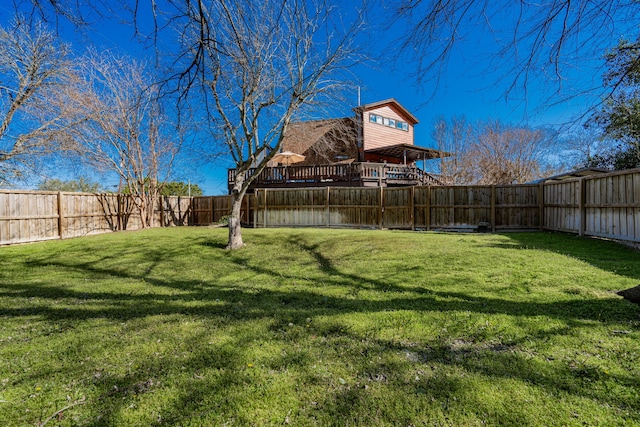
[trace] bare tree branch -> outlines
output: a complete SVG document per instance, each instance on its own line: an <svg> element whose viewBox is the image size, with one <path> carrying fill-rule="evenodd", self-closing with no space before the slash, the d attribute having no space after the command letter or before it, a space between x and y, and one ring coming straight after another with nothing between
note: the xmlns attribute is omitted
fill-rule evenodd
<svg viewBox="0 0 640 427"><path fill-rule="evenodd" d="M508 98L524 94L525 99L533 81L556 87L550 93L550 97L580 95L586 90L602 90L599 85L567 91L565 85L568 75L580 65L588 64L601 57L617 35L624 31L635 30L636 18L640 6L636 0L590 0L586 1L550 0L539 2L500 0L399 0L395 3L398 13L394 22L403 24L406 29L401 40L404 54L417 62L418 66L412 76L421 84L439 78L451 57L455 47L469 41L470 35L484 32L493 36L493 45L489 52L483 52L486 67L481 73L495 73L497 69L508 84L503 95Z"/></svg>
<svg viewBox="0 0 640 427"><path fill-rule="evenodd" d="M68 101L77 89L78 77L71 60L70 47L58 40L54 33L46 29L43 24L25 20L18 17L6 28L0 28L0 183L5 183L20 176L27 169L33 169L37 166L39 158L62 148L69 139L69 135L73 127L84 120Z"/></svg>

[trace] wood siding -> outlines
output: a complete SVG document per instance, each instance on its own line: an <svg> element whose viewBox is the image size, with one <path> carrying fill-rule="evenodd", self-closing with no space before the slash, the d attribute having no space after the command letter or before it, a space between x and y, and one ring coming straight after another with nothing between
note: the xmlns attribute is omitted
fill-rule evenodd
<svg viewBox="0 0 640 427"><path fill-rule="evenodd" d="M368 110L363 113L363 147L365 151L386 146L400 144L414 144L414 132L412 120L388 106L384 106L379 108ZM393 119L407 122L409 127L408 131L389 127L379 124L369 122L369 114L374 114Z"/></svg>

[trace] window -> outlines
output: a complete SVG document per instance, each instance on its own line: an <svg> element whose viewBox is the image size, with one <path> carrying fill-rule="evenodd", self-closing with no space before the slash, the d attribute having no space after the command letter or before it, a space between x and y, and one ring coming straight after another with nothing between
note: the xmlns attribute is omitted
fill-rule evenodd
<svg viewBox="0 0 640 427"><path fill-rule="evenodd" d="M409 129L408 123L403 121L398 120L385 117L375 114L369 113L369 122L379 124L384 126L394 128L405 131L408 131Z"/></svg>

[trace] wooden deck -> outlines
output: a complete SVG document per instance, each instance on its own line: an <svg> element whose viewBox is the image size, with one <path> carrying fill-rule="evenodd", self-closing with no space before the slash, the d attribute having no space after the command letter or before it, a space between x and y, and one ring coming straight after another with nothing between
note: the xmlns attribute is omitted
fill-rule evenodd
<svg viewBox="0 0 640 427"><path fill-rule="evenodd" d="M340 186L367 187L386 187L420 185L446 185L445 181L439 176L427 173L414 166L383 163L359 162L346 164L319 165L307 166L284 166L265 168L251 185L250 190L258 188L286 188ZM230 192L235 182L236 169L228 169L228 188ZM251 168L248 173L253 176L256 170Z"/></svg>

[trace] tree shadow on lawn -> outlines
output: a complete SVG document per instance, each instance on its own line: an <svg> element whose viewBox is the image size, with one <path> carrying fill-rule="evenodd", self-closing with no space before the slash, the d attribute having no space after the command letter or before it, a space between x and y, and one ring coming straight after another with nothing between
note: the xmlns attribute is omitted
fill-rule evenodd
<svg viewBox="0 0 640 427"><path fill-rule="evenodd" d="M51 320L100 317L126 319L165 314L190 314L208 317L224 316L258 318L286 312L301 320L311 315L356 312L379 312L399 310L414 310L424 312L466 311L487 314L503 314L513 316L547 316L566 321L581 321L590 320L605 323L616 323L634 320L637 313L635 306L614 295L609 299L583 297L549 302L523 301L474 296L459 292L442 291L444 287L434 281L427 287L407 287L397 284L405 282L392 271L393 280L375 279L361 275L343 272L333 264L332 260L323 254L318 244L311 244L301 235L294 235L287 239L289 243L307 252L316 262L318 267L311 278L288 273L276 265L267 267L253 264L242 256L225 250L205 241L204 245L216 252L224 252L225 261L263 277L269 277L278 282L298 281L304 283L298 289L288 286L286 290L275 290L243 283L221 285L219 281L223 276L191 280L163 279L149 275L155 267L182 253L180 248L138 252L133 248L127 249L139 255L137 262L146 268L102 267L113 256L109 255L89 261L62 261L54 254L23 262L26 268L53 267L68 271L70 275L86 274L92 278L116 278L139 281L160 289L175 289L178 293L159 293L139 290L135 292L110 292L72 289L44 284L21 283L14 279L14 283L0 283L0 297L23 298L26 306L0 309L0 316L42 315ZM332 286L350 289L371 289L383 292L389 296L382 300L361 299L356 292L348 292L341 296L322 294L322 286ZM508 235L521 246L546 248L535 238L521 238L522 234ZM50 304L35 305L29 302L34 298L49 300L67 300L73 307L58 308ZM320 283L315 293L311 281ZM201 305L186 305L197 300ZM597 263L597 254L589 260ZM405 274L414 272L403 269Z"/></svg>
<svg viewBox="0 0 640 427"><path fill-rule="evenodd" d="M452 410L464 411L465 407L478 408L485 407L490 419L484 421L491 425L548 425L558 421L552 413L544 411L537 415L531 412L528 399L542 392L550 400L566 400L564 395L592 401L594 406L613 408L613 412L619 411L621 421L625 412L626 418L640 421L640 394L628 392L636 388L638 376L631 371L613 374L603 368L599 359L574 356L556 360L518 349L528 337L520 341L513 341L507 345L457 340L422 346L409 345L391 340L372 340L367 344L374 349L391 349L405 356L405 361L394 368L384 363L366 367L367 371L376 373L375 378L383 377L392 382L404 383L408 394L416 399L433 399L452 406ZM362 387L332 396L331 404L337 407L344 407L363 399L366 394ZM495 395L489 397L472 393L479 390L467 374L476 374L493 384L492 391ZM502 381L515 380L522 384L516 395L513 389L500 390ZM394 375L404 370L409 373L410 381ZM500 413L501 404L506 404L509 409ZM541 415L547 418L534 418L527 421L527 417ZM442 368L447 366L453 369L447 370ZM338 411L348 413L345 408ZM352 411L358 408L347 408Z"/></svg>
<svg viewBox="0 0 640 427"><path fill-rule="evenodd" d="M580 260L599 269L630 278L640 280L640 252L618 242L595 238L581 237L571 234L556 232L532 233L522 232L524 233L507 233L501 234L509 239L510 243L488 245L492 247L510 249L531 249L548 251L560 254Z"/></svg>
<svg viewBox="0 0 640 427"><path fill-rule="evenodd" d="M108 292L54 287L26 282L0 283L0 297L24 302L0 308L0 315L13 318L39 316L52 322L102 318L124 321L159 315L191 315L213 320L222 327L236 323L257 320L266 321L270 332L285 330L287 323L302 324L305 319L352 313L379 313L409 310L425 313L469 312L483 314L501 314L516 317L545 316L565 322L568 328L541 332L539 339L568 334L571 327L588 327L594 321L607 325L618 325L635 321L638 312L620 298L600 299L579 298L549 302L513 301L438 290L406 288L383 280L372 280L356 274L345 274L316 246L298 235L290 237L289 242L308 252L318 265L318 274L327 285L357 288L370 287L389 293L385 300L370 300L351 295L340 296L326 295L308 288L280 290L223 285L214 277L204 280L166 280L150 277L148 267L143 270L104 268L99 258L91 262L60 261L54 254L24 263L29 268L56 267L76 274L142 280L155 287L175 289L179 294ZM299 414L309 417L319 407L338 417L350 413L366 418L377 402L364 391L363 385L380 375L391 379L378 387L407 390L419 399L425 395L445 403L466 381L456 376L442 377L430 384L419 383L407 385L399 379L402 373L434 361L493 378L513 378L543 389L551 394L559 392L582 396L594 399L616 407L627 405L637 409L639 405L637 397L627 401L598 387L584 387L584 382L602 383L606 374L596 367L572 367L563 362L545 362L515 350L521 342L510 342L507 347L493 348L482 343L455 344L448 342L420 347L377 338L367 338L341 327L323 324L300 333L300 340L308 342L309 334L328 337L329 342L345 339L358 344L352 355L358 374L356 383L325 385L329 391L320 403L299 408ZM184 360L149 359L135 372L125 376L96 378L93 383L114 414L130 404L134 396L153 392L163 384L163 378L180 363L193 372L193 380L178 386L184 388L166 412L166 423L181 424L190 417L225 410L223 405L229 405L230 417L242 422L242 406L252 402L227 400L231 392L243 397L242 390L252 383L253 379L245 364L250 347L264 337L254 336L236 337L228 343L204 347L202 336L187 337L189 353ZM276 372L295 368L302 377L318 380L310 357L281 357L265 367ZM284 274L275 266L268 268L254 265L238 256L228 256L232 262L257 274L280 280L307 280L303 277ZM382 364L370 366L368 357L358 356L358 352L376 353L390 351L413 355L405 363L395 367ZM152 268L177 254L178 249L145 253L141 258ZM97 425L111 425L116 418L103 413L102 402L92 403L93 414L104 415ZM606 376L627 388L638 380L632 375ZM515 236L513 240L524 246L532 246L532 241ZM198 372L219 369L201 379ZM514 421L508 418L495 418L495 424ZM214 251L223 251L221 247L204 244ZM295 342L283 340L282 345Z"/></svg>
<svg viewBox="0 0 640 427"><path fill-rule="evenodd" d="M278 400L276 396L284 391L272 386L271 378L285 378L311 390L301 391L287 390L282 401L293 405L292 420L294 426L297 418L303 425L314 419L321 424L343 423L348 420L354 425L374 425L383 421L389 423L414 423L430 409L440 410L444 415L450 412L473 412L490 425L551 424L555 421L551 413L544 413L545 418L526 418L540 416L530 411L527 399L541 394L550 400L578 399L564 404L569 405L588 399L594 406L607 407L606 411L635 414L626 417L639 421L640 397L626 393L634 389L639 379L632 374L610 374L596 363L582 363L571 360L551 360L518 351L519 342L493 346L487 343L449 341L438 344L418 345L383 339L365 339L352 331L324 330L315 326L297 337L305 346L296 357L290 357L297 336L281 339L280 346L289 349L289 355L276 356L250 367L245 363L252 358L249 350L259 337L240 336L222 344L205 347L206 335L188 336L185 346L189 351L186 357L169 364L181 365L191 379L181 379L178 384L164 384L162 380L176 369L160 359L147 359L135 372L123 377L105 377L94 382L103 392L106 400L92 408L95 414L106 415L98 425L112 425L114 420L111 416L129 405L136 395L152 394L166 386L179 390L179 394L162 408L162 425L181 425L212 416L221 424L229 420L248 425L256 422L251 413L261 398ZM345 338L356 344L341 357L350 364L353 375L342 381L335 375L319 375L316 366L318 360L307 353L321 348L337 348ZM486 382L496 383L491 399L471 391L479 389L469 374ZM519 381L526 390L512 396L513 389L500 390L501 381ZM385 396L405 395L403 410L386 405ZM288 407L284 402L281 407L271 409L284 420ZM509 401L508 410L502 410L500 399ZM309 335L323 336L324 340L310 341ZM395 362L389 363L389 355L395 356Z"/></svg>
<svg viewBox="0 0 640 427"><path fill-rule="evenodd" d="M420 312L468 312L486 314L502 314L517 317L545 316L581 325L586 321L597 321L603 324L616 324L637 320L637 310L621 299L601 299L593 300L579 299L551 302L527 302L472 296L462 293L435 291L428 295L420 295L401 297L390 297L384 300L368 300L324 295L304 290L286 291L260 290L256 292L248 292L238 288L197 290L177 295L111 293L52 288L40 289L32 285L20 284L0 284L0 298L24 299L24 305L0 308L0 317L40 316L53 321L73 319L105 318L127 320L159 315L183 314L205 317L228 317L234 319L254 319L283 314L296 321L312 316L409 310ZM187 282L165 282L150 280L153 284L164 287L173 286L183 289L199 287L201 283ZM42 299L42 303L34 303L32 299Z"/></svg>
<svg viewBox="0 0 640 427"><path fill-rule="evenodd" d="M288 355L274 356L249 367L246 361L253 361L250 348L264 336L237 336L226 342L207 346L205 334L186 337L186 357L174 362L156 358L145 359L136 371L123 377L106 376L93 382L103 393L104 401L93 405L92 412L105 416L95 425L110 425L114 423L112 416L135 400L134 395L153 394L164 386L180 390L164 407L158 425L182 425L212 416L221 424L229 420L248 425L256 422L251 413L261 398L278 400L276 395L283 392L268 379L283 377L311 390L287 390L282 401L292 404L292 423L299 419L303 425L314 419L321 424L341 424L348 420L354 425L374 425L383 421L389 423L414 423L432 408L444 413L470 411L490 425L553 424L553 415L547 412L542 420L531 413L526 398L543 394L548 400L589 399L594 406L607 407L607 411L636 414L626 418L639 421L640 397L624 392L634 389L639 379L632 374L609 374L597 363L576 363L572 360L551 360L518 350L523 342L513 341L507 345L453 340L427 344L402 343L392 339L366 338L349 330L314 325L309 329L279 340L279 346L288 349ZM319 375L316 366L318 360L309 354L321 348L327 358L326 348L336 350L344 340L354 343L342 356L353 374L343 381L336 375ZM497 382L491 398L468 392L479 389L469 374L488 382ZM512 390L500 390L500 380L521 382L526 391L510 397ZM190 378L166 385L162 379L171 374L179 364ZM403 410L386 405L386 396L406 395ZM263 335L287 334L283 326L274 325ZM284 420L288 407L284 402L281 407L271 409ZM502 410L500 399L509 400L509 410ZM304 348L292 349L299 340ZM395 356L395 362L389 362L389 355Z"/></svg>

